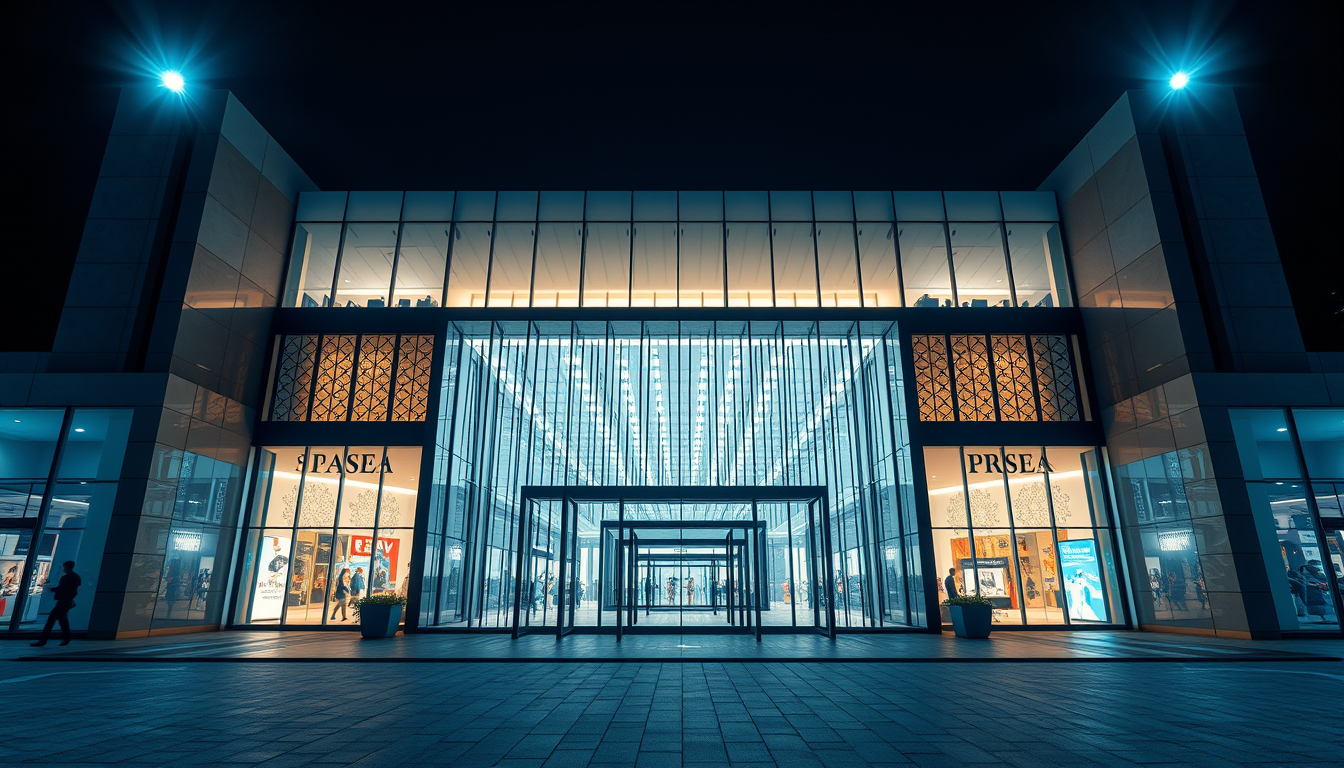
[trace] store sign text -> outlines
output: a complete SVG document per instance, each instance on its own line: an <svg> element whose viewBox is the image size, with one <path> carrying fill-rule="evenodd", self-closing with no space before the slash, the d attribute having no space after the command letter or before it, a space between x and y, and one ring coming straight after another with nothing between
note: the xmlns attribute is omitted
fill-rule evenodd
<svg viewBox="0 0 1344 768"><path fill-rule="evenodd" d="M1001 474L1042 474L1055 471L1049 464L1044 454L1037 457L1027 453L1005 453L1002 458L996 453L977 454L967 453L966 458L968 474L990 473Z"/></svg>
<svg viewBox="0 0 1344 768"><path fill-rule="evenodd" d="M383 457L380 465L378 453L350 454L329 456L322 453L311 453L309 471L313 474L377 474L381 472L391 474L393 470L387 457ZM296 472L304 472L304 458L301 454Z"/></svg>

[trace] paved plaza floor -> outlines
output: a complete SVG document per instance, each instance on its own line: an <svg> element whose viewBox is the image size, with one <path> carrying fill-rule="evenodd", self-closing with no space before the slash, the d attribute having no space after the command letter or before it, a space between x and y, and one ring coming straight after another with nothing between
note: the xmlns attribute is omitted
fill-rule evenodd
<svg viewBox="0 0 1344 768"><path fill-rule="evenodd" d="M1339 641L1251 643L1129 632L1125 633L1072 633L1001 633L977 643L936 636L896 643L880 651L946 648L944 658L897 663L860 658L720 661L617 661L535 658L520 649L545 637L513 645L500 638L477 639L478 653L513 646L528 663L477 660L443 663L426 655L473 645L471 639L420 635L373 642L333 633L220 633L34 649L15 641L0 642L0 694L8 736L0 742L0 765L186 765L717 766L1012 765L1017 766L1166 765L1340 765L1344 721L1338 714L1344 683ZM347 655L408 649L401 663L373 663ZM200 663L258 653L255 663ZM1095 654L1089 663L1069 663L1068 653L1086 652ZM325 653L343 647L347 660L314 660ZM692 640L690 635L640 641ZM1032 658L1053 648L1050 661ZM787 639L766 637L761 647Z"/></svg>

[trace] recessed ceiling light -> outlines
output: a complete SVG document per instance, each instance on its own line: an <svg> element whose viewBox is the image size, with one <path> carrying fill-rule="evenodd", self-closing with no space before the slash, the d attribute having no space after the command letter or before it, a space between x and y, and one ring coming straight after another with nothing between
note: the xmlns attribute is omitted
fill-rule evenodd
<svg viewBox="0 0 1344 768"><path fill-rule="evenodd" d="M1282 433L1287 431L1287 427L1281 427L1276 429L1277 432Z"/></svg>
<svg viewBox="0 0 1344 768"><path fill-rule="evenodd" d="M85 432L85 428L75 428L74 432L78 433L82 433Z"/></svg>

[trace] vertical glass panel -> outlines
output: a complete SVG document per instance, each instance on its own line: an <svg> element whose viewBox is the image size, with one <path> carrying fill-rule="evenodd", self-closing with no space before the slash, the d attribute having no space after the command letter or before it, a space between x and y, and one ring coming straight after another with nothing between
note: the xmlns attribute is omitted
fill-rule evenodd
<svg viewBox="0 0 1344 768"><path fill-rule="evenodd" d="M629 222L631 218L632 193L628 191L591 191L587 193L585 218L590 221Z"/></svg>
<svg viewBox="0 0 1344 768"><path fill-rule="evenodd" d="M345 221L398 221L402 206L402 192L351 192L345 215Z"/></svg>
<svg viewBox="0 0 1344 768"><path fill-rule="evenodd" d="M718 223L683 223L680 228L680 274L679 285L680 307L704 307L724 306L724 276L723 225Z"/></svg>
<svg viewBox="0 0 1344 768"><path fill-rule="evenodd" d="M768 222L770 217L768 192L737 191L726 191L725 196L725 213L727 221L745 221Z"/></svg>
<svg viewBox="0 0 1344 768"><path fill-rule="evenodd" d="M650 221L673 222L677 221L678 194L674 191L634 191L633 196L633 216L636 221Z"/></svg>
<svg viewBox="0 0 1344 768"><path fill-rule="evenodd" d="M975 529L1008 525L1009 512L1006 493L1004 462L998 446L966 447L964 451L964 462L967 480L968 504L972 525Z"/></svg>
<svg viewBox="0 0 1344 768"><path fill-rule="evenodd" d="M341 224L295 224L295 234L290 259L290 271L286 289L285 306L298 307L326 307L332 305L332 288L335 265L340 243Z"/></svg>
<svg viewBox="0 0 1344 768"><path fill-rule="evenodd" d="M999 198L997 192L984 192L950 191L943 194L948 221L957 221L996 222L1002 220Z"/></svg>
<svg viewBox="0 0 1344 768"><path fill-rule="evenodd" d="M495 192L476 192L466 191L457 193L455 202L454 217L456 221L490 222L494 220Z"/></svg>
<svg viewBox="0 0 1344 768"><path fill-rule="evenodd" d="M1017 530L1015 534L1018 558L1022 576L1023 603L1028 624L1064 624L1064 595L1060 585L1054 539L1051 529ZM1019 513L1014 501L1014 517Z"/></svg>
<svg viewBox="0 0 1344 768"><path fill-rule="evenodd" d="M19 483L7 483L0 486L0 518L32 518L38 515L45 487L41 484Z"/></svg>
<svg viewBox="0 0 1344 768"><path fill-rule="evenodd" d="M1062 249L1053 244L1059 241L1058 224L1010 223L1006 226L1017 305L1024 307L1070 306L1067 278L1065 271Z"/></svg>
<svg viewBox="0 0 1344 768"><path fill-rule="evenodd" d="M330 613L334 619L342 613L352 619L349 604L348 583L342 583L339 574L334 576L330 571L332 538L331 528L302 530L295 532L288 590L288 606L285 618L286 625L307 625L322 624L325 613Z"/></svg>
<svg viewBox="0 0 1344 768"><path fill-rule="evenodd" d="M1011 302L1000 225L992 224L950 223L953 267L956 281L958 299L962 307L1008 306Z"/></svg>
<svg viewBox="0 0 1344 768"><path fill-rule="evenodd" d="M341 251L340 272L336 290L338 304L348 307L385 308L391 283L392 264L396 246L398 225L394 223L360 223L347 225Z"/></svg>
<svg viewBox="0 0 1344 768"><path fill-rule="evenodd" d="M350 574L349 592L351 600L370 594L373 570L374 533L372 529L343 528L338 530L333 541L333 564L331 573L343 583L345 571Z"/></svg>
<svg viewBox="0 0 1344 768"><path fill-rule="evenodd" d="M404 225L396 271L396 283L392 306L405 307L438 307L443 293L445 273L451 236L451 224L441 223Z"/></svg>
<svg viewBox="0 0 1344 768"><path fill-rule="evenodd" d="M858 265L855 256L855 226L847 223L827 223L818 225L816 230L817 250L817 260L821 292L821 305L828 307L860 307L859 289L857 277Z"/></svg>
<svg viewBox="0 0 1344 768"><path fill-rule="evenodd" d="M451 222L453 213L454 195L452 191L445 192L407 192L404 201L402 217L404 221L413 222Z"/></svg>
<svg viewBox="0 0 1344 768"><path fill-rule="evenodd" d="M290 528L272 528L260 531L260 536L254 536L255 565L249 574L251 581L244 619L250 623L267 624L279 624L284 608L289 578L293 533Z"/></svg>
<svg viewBox="0 0 1344 768"><path fill-rule="evenodd" d="M1252 480L1301 477L1295 449L1288 427L1285 413L1280 409L1230 409L1229 413L1245 479Z"/></svg>
<svg viewBox="0 0 1344 768"><path fill-rule="evenodd" d="M729 224L727 232L728 306L749 306L768 307L773 305L769 224L764 223L754 224Z"/></svg>
<svg viewBox="0 0 1344 768"><path fill-rule="evenodd" d="M375 524L380 498L380 480L387 467L382 446L351 446L344 448L313 448L314 458L305 482L305 499L299 527L314 525L332 526L333 522L329 512L310 518L307 500L309 488L317 481L325 487L341 480L339 511L337 523L340 527L371 527ZM324 468L322 464L323 454L329 451L336 453Z"/></svg>
<svg viewBox="0 0 1344 768"><path fill-rule="evenodd" d="M951 306L952 298L951 282L949 274L944 225L940 223L922 223L900 222L897 228L906 306L915 307Z"/></svg>
<svg viewBox="0 0 1344 768"><path fill-rule="evenodd" d="M65 479L103 480L113 481L118 480L133 415L132 409L104 409L78 408L74 412L62 457L58 477Z"/></svg>
<svg viewBox="0 0 1344 768"><path fill-rule="evenodd" d="M1344 409L1294 409L1293 413L1297 434L1305 460L1308 476L1316 478L1344 478Z"/></svg>
<svg viewBox="0 0 1344 768"><path fill-rule="evenodd" d="M0 529L0 627L7 629L16 607L19 593L25 583L25 566L32 539L32 531L28 529Z"/></svg>
<svg viewBox="0 0 1344 768"><path fill-rule="evenodd" d="M582 221L585 195L580 191L544 191L540 193L539 210L539 221L566 221L575 222Z"/></svg>
<svg viewBox="0 0 1344 768"><path fill-rule="evenodd" d="M343 192L300 191L296 215L296 221L303 222L343 222L348 193Z"/></svg>
<svg viewBox="0 0 1344 768"><path fill-rule="evenodd" d="M895 221L892 197L890 192L882 191L875 192L855 191L854 196L855 213L859 220L877 221L889 223Z"/></svg>
<svg viewBox="0 0 1344 768"><path fill-rule="evenodd" d="M0 479L46 479L49 475L64 415L64 409L36 409L17 408L13 409L0 409Z"/></svg>
<svg viewBox="0 0 1344 768"><path fill-rule="evenodd" d="M346 453L344 448L337 446L314 446L310 450L302 484L302 496L298 506L299 512L298 526L303 527L329 527L334 524L338 495L340 491L340 480L345 470ZM287 493L273 509L276 514L267 519L270 524L292 522L292 510L296 508ZM277 488L272 491L272 505L281 484L277 482ZM301 468L304 460L300 453L299 459Z"/></svg>
<svg viewBox="0 0 1344 768"><path fill-rule="evenodd" d="M896 258L896 228L894 224L883 222L861 222L857 226L859 261L862 271L863 295L863 307L903 307L899 273Z"/></svg>
<svg viewBox="0 0 1344 768"><path fill-rule="evenodd" d="M533 307L578 307L578 298L580 271L582 260L582 225L577 223L538 224L538 237L532 303Z"/></svg>
<svg viewBox="0 0 1344 768"><path fill-rule="evenodd" d="M681 191L679 195L679 220L686 221L714 222L723 220L723 208L724 200L722 191Z"/></svg>
<svg viewBox="0 0 1344 768"><path fill-rule="evenodd" d="M630 289L631 225L627 223L587 224L584 261L583 307L622 307L629 306Z"/></svg>
<svg viewBox="0 0 1344 768"><path fill-rule="evenodd" d="M417 479L420 475L421 447L387 447L382 481L383 485L378 518L378 528L409 528L414 526L419 483Z"/></svg>
<svg viewBox="0 0 1344 768"><path fill-rule="evenodd" d="M645 223L641 222L634 225L633 283L632 306L642 307L659 306L675 307L677 303L677 223Z"/></svg>
<svg viewBox="0 0 1344 768"><path fill-rule="evenodd" d="M934 527L951 527L964 528L967 522L960 454L958 448L924 448L925 469L929 498L931 522Z"/></svg>
<svg viewBox="0 0 1344 768"><path fill-rule="evenodd" d="M819 222L826 221L847 221L852 222L854 218L854 210L852 193L848 191L814 191L813 196L814 212L815 220Z"/></svg>
<svg viewBox="0 0 1344 768"><path fill-rule="evenodd" d="M1101 494L1099 471L1099 455L1097 450L1073 447L1050 447L1045 450L1044 459L1039 458L1039 449L1016 449L1027 454L1025 458L1019 455L1019 463L1030 465L1035 461L1033 472L1048 472L1050 486L1049 490L1055 526L1090 527L1107 525L1104 503L1104 498Z"/></svg>
<svg viewBox="0 0 1344 768"><path fill-rule="evenodd" d="M1344 499L1340 498L1340 494L1344 492L1344 484L1334 485L1327 483L1313 483L1312 489L1316 502L1318 513L1322 518L1344 518Z"/></svg>
<svg viewBox="0 0 1344 768"><path fill-rule="evenodd" d="M809 223L775 223L772 230L775 279L776 307L819 307L818 300L815 245L813 239L813 225Z"/></svg>
<svg viewBox="0 0 1344 768"><path fill-rule="evenodd" d="M536 220L538 211L538 193L534 191L502 191L498 193L495 217L496 221L531 222Z"/></svg>
<svg viewBox="0 0 1344 768"><path fill-rule="evenodd" d="M528 307L532 267L535 228L535 224L497 224L496 228L489 283L489 297L487 305L491 307Z"/></svg>
<svg viewBox="0 0 1344 768"><path fill-rule="evenodd" d="M486 223L455 224L450 263L446 307L484 307L486 285L493 225Z"/></svg>
<svg viewBox="0 0 1344 768"><path fill-rule="evenodd" d="M893 193L896 217L901 222L945 222L943 195L939 192L898 192Z"/></svg>
<svg viewBox="0 0 1344 768"><path fill-rule="evenodd" d="M813 220L811 194L807 192L770 192L771 217L772 221L809 221Z"/></svg>
<svg viewBox="0 0 1344 768"><path fill-rule="evenodd" d="M293 525L298 502L298 497L304 462L305 451L303 447L258 448L258 458L261 468L254 496L251 516L252 524L276 527L289 527Z"/></svg>

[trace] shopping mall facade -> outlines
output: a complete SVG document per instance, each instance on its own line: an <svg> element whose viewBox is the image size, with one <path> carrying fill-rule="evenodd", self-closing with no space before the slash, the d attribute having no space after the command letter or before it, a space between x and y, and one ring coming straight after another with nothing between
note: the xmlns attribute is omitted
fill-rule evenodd
<svg viewBox="0 0 1344 768"><path fill-rule="evenodd" d="M0 356L0 633L33 632L53 607L46 583L67 559L84 578L72 623L93 638L221 629L354 627L337 593L405 595L405 630L527 633L940 631L949 590L989 597L1000 628L1134 628L1257 638L1338 632L1344 563L1344 358L1304 350L1232 91L1208 86L1191 92L1127 91L1035 191L528 191L322 192L229 92L123 91L52 352Z"/></svg>

